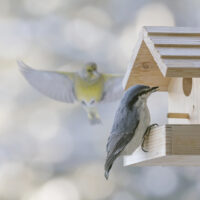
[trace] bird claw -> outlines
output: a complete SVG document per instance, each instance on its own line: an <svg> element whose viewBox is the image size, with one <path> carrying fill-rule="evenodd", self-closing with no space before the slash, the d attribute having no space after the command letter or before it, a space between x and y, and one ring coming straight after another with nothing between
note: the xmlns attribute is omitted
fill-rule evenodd
<svg viewBox="0 0 200 200"><path fill-rule="evenodd" d="M159 125L156 123L153 124L147 127L147 129L144 134L143 139L143 141L141 147L143 151L143 152L147 152L149 151L145 150L144 145L145 138L147 138L148 137L152 127L156 127Z"/></svg>
<svg viewBox="0 0 200 200"><path fill-rule="evenodd" d="M147 150L145 150L144 145L144 139L141 147L142 151L146 153L147 152L149 151Z"/></svg>

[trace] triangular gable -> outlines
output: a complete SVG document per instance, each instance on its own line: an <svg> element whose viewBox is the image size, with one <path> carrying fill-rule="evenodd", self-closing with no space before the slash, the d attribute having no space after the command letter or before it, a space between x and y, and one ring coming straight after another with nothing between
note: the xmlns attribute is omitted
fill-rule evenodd
<svg viewBox="0 0 200 200"><path fill-rule="evenodd" d="M133 85L140 84L151 86L159 86L160 91L167 91L169 80L169 78L164 77L150 52L145 43L143 39L141 42L139 40L139 47L138 51L136 51L132 58L132 62L130 62L131 67L130 65L129 69L131 69L129 73L127 73L128 77L127 81L125 83L125 89L127 89L131 86ZM124 80L125 82L126 78L126 76Z"/></svg>
<svg viewBox="0 0 200 200"><path fill-rule="evenodd" d="M124 80L124 87L126 89L132 85L137 84L144 84L152 86L158 85L162 91L166 91L168 86L169 78L165 77L200 77L200 28L178 27L144 27L140 35L140 39L139 39L135 49Z"/></svg>

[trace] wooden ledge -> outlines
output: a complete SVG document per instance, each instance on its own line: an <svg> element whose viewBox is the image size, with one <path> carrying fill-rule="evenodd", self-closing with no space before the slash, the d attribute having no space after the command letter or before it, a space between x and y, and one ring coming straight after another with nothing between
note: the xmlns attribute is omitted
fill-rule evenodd
<svg viewBox="0 0 200 200"><path fill-rule="evenodd" d="M162 126L153 128L149 136L145 141L144 148L149 151L146 153L142 151L140 146L132 155L124 156L124 166L132 165L135 166L200 166L200 124L191 124L187 125L177 124L169 124Z"/></svg>

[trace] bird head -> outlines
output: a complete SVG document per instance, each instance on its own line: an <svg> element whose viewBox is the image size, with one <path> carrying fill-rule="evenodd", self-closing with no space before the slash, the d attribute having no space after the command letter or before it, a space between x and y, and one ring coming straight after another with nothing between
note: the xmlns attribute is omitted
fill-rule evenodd
<svg viewBox="0 0 200 200"><path fill-rule="evenodd" d="M151 87L143 85L136 85L134 86L133 86L127 90L125 94L123 100L124 98L124 103L130 107L132 107L132 105L136 103L139 99L143 101L146 101L149 96L153 93L157 91L158 91L159 87Z"/></svg>
<svg viewBox="0 0 200 200"><path fill-rule="evenodd" d="M99 76L99 74L97 70L97 66L96 63L92 62L91 63L87 63L84 68L83 70L83 74L85 78L94 79Z"/></svg>
<svg viewBox="0 0 200 200"><path fill-rule="evenodd" d="M146 99L153 93L159 90L159 87L158 86L154 87L151 87L147 86L148 88L147 89L143 89L142 91L138 93L138 97L142 99Z"/></svg>

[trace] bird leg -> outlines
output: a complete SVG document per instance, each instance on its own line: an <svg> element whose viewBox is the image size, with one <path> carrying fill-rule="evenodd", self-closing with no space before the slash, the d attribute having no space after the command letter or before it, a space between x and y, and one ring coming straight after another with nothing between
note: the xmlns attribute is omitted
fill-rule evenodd
<svg viewBox="0 0 200 200"><path fill-rule="evenodd" d="M149 151L145 150L144 146L144 142L147 137L148 137L152 127L155 127L159 125L157 124L153 124L149 126L148 126L143 136L143 141L141 147L144 152L148 152Z"/></svg>

